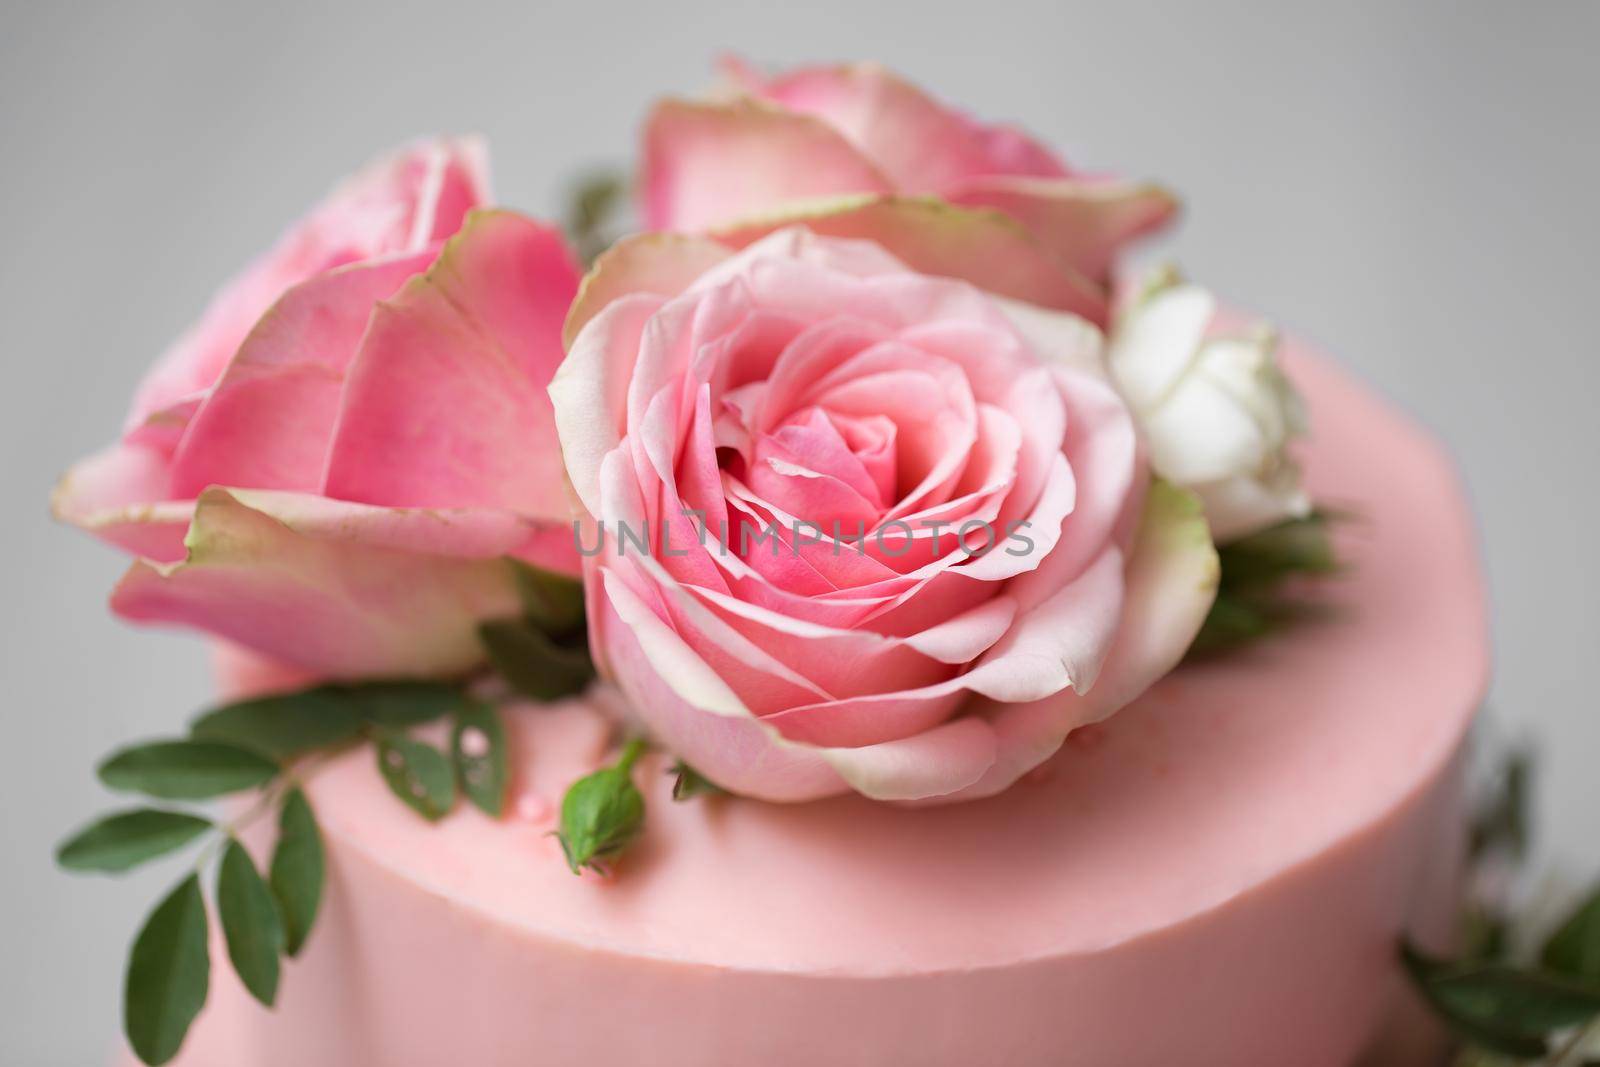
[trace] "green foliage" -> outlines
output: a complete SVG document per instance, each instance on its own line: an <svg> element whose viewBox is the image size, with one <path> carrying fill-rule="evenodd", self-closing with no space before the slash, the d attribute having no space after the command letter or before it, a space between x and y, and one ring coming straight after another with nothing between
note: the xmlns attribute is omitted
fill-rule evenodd
<svg viewBox="0 0 1600 1067"><path fill-rule="evenodd" d="M208 923L198 875L190 875L156 907L138 934L130 954L124 986L124 1027L129 1043L142 1062L152 1067L169 1062L178 1052L192 1022L205 1003L209 982Z"/></svg>
<svg viewBox="0 0 1600 1067"><path fill-rule="evenodd" d="M59 866L72 871L113 873L122 872L182 848L210 829L213 825L209 819L183 812L144 808L138 808L104 817L75 834L58 848L56 856Z"/></svg>
<svg viewBox="0 0 1600 1067"><path fill-rule="evenodd" d="M498 712L489 704L469 701L456 711L452 729L451 755L459 786L470 802L486 814L498 818L503 814L509 782L509 764L505 734Z"/></svg>
<svg viewBox="0 0 1600 1067"><path fill-rule="evenodd" d="M1548 938L1541 951L1541 961L1544 968L1553 973L1584 981L1600 984L1600 887L1597 887L1571 915Z"/></svg>
<svg viewBox="0 0 1600 1067"><path fill-rule="evenodd" d="M261 798L224 827L199 814L150 808L131 809L104 817L71 836L57 850L58 863L69 871L118 872L169 855L211 831L218 834L187 880L151 914L130 955L125 996L125 1024L130 1044L146 1064L164 1063L174 1057L205 997L209 976L205 909L198 876L208 860L220 853L216 886L216 908L232 964L246 988L265 1005L275 1001L283 957L301 951L319 910L325 879L324 847L309 801L292 776L296 761L369 737L376 738L383 777L402 799L431 819L441 817L454 804L457 766L436 749L406 737L401 730L460 713L473 729L493 734L488 750L467 760L476 799L487 805L497 780L502 796L506 777L503 744L494 712L467 699L459 684L405 680L327 685L230 703L197 717L190 738L155 741L122 749L100 765L99 776L109 788L169 799L200 801L258 789ZM277 805L278 834L265 880L234 835Z"/></svg>
<svg viewBox="0 0 1600 1067"><path fill-rule="evenodd" d="M1470 830L1469 853L1474 860L1499 852L1514 861L1525 857L1529 842L1529 796L1532 773L1532 754L1523 748L1508 753L1494 784L1494 790L1488 801L1476 813Z"/></svg>
<svg viewBox="0 0 1600 1067"><path fill-rule="evenodd" d="M499 712L470 697L460 681L379 680L350 684L327 684L224 704L195 718L188 738L160 740L124 748L99 765L99 778L111 789L173 800L201 801L256 790L260 798L222 827L200 814L140 807L108 815L78 831L57 848L60 866L74 872L121 872L168 855L212 832L215 836L190 875L151 915L133 947L127 971L124 1018L129 1043L146 1064L162 1064L174 1057L205 1000L210 971L201 871L219 853L215 903L230 962L254 998L270 1006L277 996L283 957L301 953L320 910L327 872L323 841L311 806L296 777L320 757L362 740L374 741L379 775L399 799L430 821L450 813L460 793L491 817L504 813L510 777L508 745ZM526 615L484 626L484 642L508 682L521 692L547 701L578 692L594 677L585 644L581 585L570 579L516 563ZM631 747L612 777L609 795L580 793L568 811L573 831L567 855L592 866L620 851L642 820L642 800L626 776L638 749ZM235 835L276 806L278 831L265 879ZM448 717L451 721L449 754L404 732Z"/></svg>
<svg viewBox="0 0 1600 1067"><path fill-rule="evenodd" d="M254 750L276 761L288 759L312 750L330 747L357 738L364 722L342 687L318 686L313 688L240 701L212 709L191 723L190 735L197 739L224 742Z"/></svg>
<svg viewBox="0 0 1600 1067"><path fill-rule="evenodd" d="M480 627L480 636L497 671L514 690L524 696L543 702L553 701L582 692L594 678L594 666L581 633L558 642L535 624L523 619L488 621Z"/></svg>
<svg viewBox="0 0 1600 1067"><path fill-rule="evenodd" d="M589 265L613 240L619 211L623 207L627 190L626 182L620 174L611 170L596 170L579 178L572 185L565 214L566 228L584 265Z"/></svg>
<svg viewBox="0 0 1600 1067"><path fill-rule="evenodd" d="M672 795L673 800L680 802L704 796L724 795L726 791L702 775L691 766L682 760L676 760L669 772L674 776Z"/></svg>
<svg viewBox="0 0 1600 1067"><path fill-rule="evenodd" d="M1514 1064L1537 1060L1567 1067L1593 1067L1578 1057L1585 1041L1600 1032L1600 890L1594 891L1548 934L1535 960L1514 958L1512 949L1527 939L1513 936L1503 909L1486 900L1475 900L1467 909L1463 953L1456 959L1439 959L1406 942L1401 945L1400 958L1419 993L1466 1047L1457 1067ZM1527 846L1526 811L1532 764L1526 751L1512 751L1499 775L1494 793L1472 825L1472 856L1476 863L1520 859Z"/></svg>
<svg viewBox="0 0 1600 1067"><path fill-rule="evenodd" d="M1286 626L1322 613L1318 606L1294 595L1292 587L1296 580L1336 575L1341 569L1327 529L1334 517L1320 510L1303 519L1291 519L1217 548L1220 570L1218 594L1187 656L1195 660L1231 651L1279 631Z"/></svg>
<svg viewBox="0 0 1600 1067"><path fill-rule="evenodd" d="M397 734L379 736L376 747L376 755L379 771L395 796L429 821L437 821L449 813L456 799L456 784L453 768L444 754L432 746Z"/></svg>
<svg viewBox="0 0 1600 1067"><path fill-rule="evenodd" d="M285 795L279 815L279 833L269 868L269 883L283 919L285 934L285 952L292 957L298 955L310 932L319 909L325 876L325 859L321 835L310 805L301 789L293 788Z"/></svg>
<svg viewBox="0 0 1600 1067"><path fill-rule="evenodd" d="M135 792L163 799L204 800L260 786L275 776L279 769L275 762L253 750L222 742L190 740L154 742L123 749L102 763L98 772L103 783L113 790Z"/></svg>
<svg viewBox="0 0 1600 1067"><path fill-rule="evenodd" d="M275 1002L280 973L280 960L285 944L284 928L274 898L247 851L237 840L229 839L220 864L216 888L217 907L229 955L235 970L245 987L259 1001L270 1008Z"/></svg>
<svg viewBox="0 0 1600 1067"><path fill-rule="evenodd" d="M581 581L515 560L518 590L523 604L523 616L528 622L554 638L563 639L582 632L585 624L584 593Z"/></svg>
<svg viewBox="0 0 1600 1067"><path fill-rule="evenodd" d="M466 699L461 686L442 682L400 680L396 681L377 681L342 687L338 689L368 727L399 730L426 724L443 718L461 706Z"/></svg>

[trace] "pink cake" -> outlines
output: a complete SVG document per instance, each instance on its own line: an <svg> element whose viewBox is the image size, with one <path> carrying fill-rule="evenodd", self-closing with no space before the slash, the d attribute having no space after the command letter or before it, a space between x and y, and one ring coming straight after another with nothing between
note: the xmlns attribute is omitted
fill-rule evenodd
<svg viewBox="0 0 1600 1067"><path fill-rule="evenodd" d="M328 897L305 954L289 964L276 1011L255 1005L226 966L214 966L209 1002L177 1062L186 1067L527 1067L1082 1064L1346 1065L1359 1062L1415 1062L1434 1038L1414 1017L1394 948L1402 931L1435 945L1450 937L1462 847L1458 754L1484 687L1488 661L1484 599L1469 519L1448 461L1425 435L1326 363L1291 349L1287 365L1310 404L1314 436L1305 458L1312 496L1359 516L1338 531L1347 571L1326 593L1339 611L1215 663L1184 667L1106 723L1079 730L1051 761L996 798L946 807L899 807L852 796L790 807L728 797L673 804L662 757L646 757L635 777L647 786L648 830L614 879L571 876L550 833L564 788L604 760L608 732L590 700L508 712L516 768L510 817L498 823L466 807L431 825L394 801L361 748L323 767L309 785L328 848ZM234 661L228 688L270 686L271 669Z"/></svg>

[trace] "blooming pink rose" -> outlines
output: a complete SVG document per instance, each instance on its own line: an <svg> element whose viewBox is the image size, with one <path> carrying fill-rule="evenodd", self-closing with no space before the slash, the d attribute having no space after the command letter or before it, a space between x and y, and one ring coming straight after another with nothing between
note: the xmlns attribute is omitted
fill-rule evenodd
<svg viewBox="0 0 1600 1067"><path fill-rule="evenodd" d="M72 468L53 500L58 515L139 556L113 596L113 609L129 619L187 624L327 675L430 674L463 669L481 658L476 621L518 612L516 573L507 556L576 574L559 448L545 387L561 357L560 326L577 286L577 270L559 232L507 212L475 210L487 194L481 151L474 143L432 142L375 164L341 187L217 297L202 319L155 367L138 389L122 440Z"/></svg>
<svg viewBox="0 0 1600 1067"><path fill-rule="evenodd" d="M883 800L969 799L1001 791L1056 750L1071 729L1114 712L1178 662L1212 602L1218 563L1195 500L1145 475L1131 416L1104 376L1098 331L1077 317L1001 301L966 283L914 273L876 245L787 228L738 251L710 239L656 234L626 241L600 260L568 318L569 353L550 388L569 477L595 523L585 532L592 649L652 732L710 779L735 791L773 800L806 800L852 790Z"/></svg>
<svg viewBox="0 0 1600 1067"><path fill-rule="evenodd" d="M1177 210L1174 198L1160 187L1074 171L1047 149L1014 127L979 123L875 64L801 68L770 80L737 60L724 64L735 92L710 101L667 100L658 105L647 122L640 185L646 224L654 230L717 231L753 217L800 211L836 198L862 193L856 205L928 195L955 205L998 210L1025 229L1057 265L1102 299L1119 248L1165 225ZM1081 302L1059 305L1082 314L1094 311Z"/></svg>

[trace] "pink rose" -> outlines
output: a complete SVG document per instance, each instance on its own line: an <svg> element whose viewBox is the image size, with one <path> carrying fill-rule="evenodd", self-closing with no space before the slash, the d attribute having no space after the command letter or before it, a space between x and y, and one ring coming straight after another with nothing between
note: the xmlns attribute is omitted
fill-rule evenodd
<svg viewBox="0 0 1600 1067"><path fill-rule="evenodd" d="M736 59L724 64L735 92L710 101L667 100L658 105L647 122L640 184L645 221L652 230L717 231L762 216L802 212L855 195L854 206L928 196L968 208L995 209L1025 229L1060 270L1066 270L1085 290L1103 299L1117 251L1129 242L1164 226L1176 212L1175 198L1158 186L1075 172L1044 147L1014 127L979 123L875 64L801 68L770 80ZM1059 305L1099 320L1083 297L1078 305Z"/></svg>
<svg viewBox="0 0 1600 1067"><path fill-rule="evenodd" d="M516 558L575 574L577 562L546 385L561 357L560 326L577 286L576 268L558 232L508 212L475 210L487 195L481 148L473 143L439 141L417 146L368 168L344 185L218 295L199 323L164 356L139 387L122 440L72 468L55 495L56 514L141 557L113 593L113 609L130 619L191 625L327 675L434 674L466 669L481 657L476 621L518 612Z"/></svg>
<svg viewBox="0 0 1600 1067"><path fill-rule="evenodd" d="M742 794L793 801L854 790L882 800L966 799L999 792L1055 751L1072 728L1115 712L1178 662L1212 602L1218 563L1196 501L1163 483L1148 484L1130 415L1104 376L1098 331L1076 317L1000 301L966 283L916 274L877 246L788 228L737 252L709 239L655 234L623 242L596 265L568 320L569 353L550 388L568 473L594 523L585 533L592 650L654 734L709 778Z"/></svg>

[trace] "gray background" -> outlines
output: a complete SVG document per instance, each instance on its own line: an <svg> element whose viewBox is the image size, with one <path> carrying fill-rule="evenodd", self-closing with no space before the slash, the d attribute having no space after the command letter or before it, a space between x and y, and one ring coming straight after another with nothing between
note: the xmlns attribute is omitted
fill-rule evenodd
<svg viewBox="0 0 1600 1067"><path fill-rule="evenodd" d="M6 3L0 34L0 318L5 610L0 622L8 728L4 779L0 1061L22 1065L99 1063L113 1030L126 939L171 871L133 878L133 887L57 875L49 862L54 840L107 803L89 769L117 741L172 728L205 699L207 682L197 641L117 625L101 606L123 560L44 515L55 473L112 435L138 373L199 309L210 291L345 172L374 152L422 132L479 129L491 135L498 194L511 205L548 213L578 165L626 159L643 106L654 93L699 88L713 53L730 46L766 62L877 56L987 117L1020 119L1075 160L1163 178L1187 196L1189 218L1174 247L1192 274L1329 348L1444 437L1460 458L1479 513L1495 605L1498 663L1493 702L1507 729L1535 731L1543 744L1542 853L1586 875L1599 857L1595 763L1600 735L1591 682L1596 664L1596 271L1600 4L1124 4L980 3L960 15L923 4L898 8L810 1L772 10L698 3L536 5L373 7Z"/></svg>

